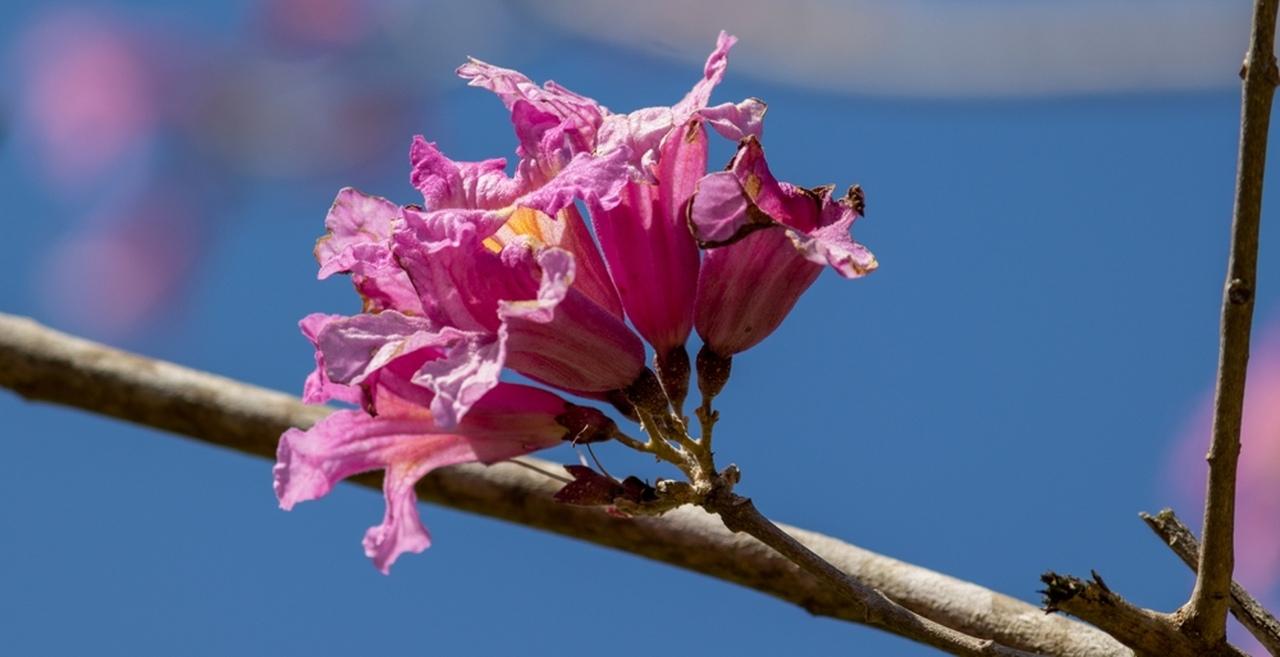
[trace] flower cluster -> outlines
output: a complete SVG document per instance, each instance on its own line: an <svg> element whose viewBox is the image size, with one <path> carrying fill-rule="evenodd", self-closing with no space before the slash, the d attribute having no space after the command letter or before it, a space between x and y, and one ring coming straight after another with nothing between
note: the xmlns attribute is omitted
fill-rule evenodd
<svg viewBox="0 0 1280 657"><path fill-rule="evenodd" d="M305 383L307 402L346 401L361 408L335 412L307 431L289 430L280 439L274 486L282 508L325 495L337 481L363 471L385 469L386 516L365 534L365 552L384 573L401 553L422 551L431 541L415 509L414 484L433 468L464 462L492 463L560 443L608 440L617 426L599 410L575 404L546 389L501 381L507 370L575 397L608 402L628 417L681 416L691 370L685 344L695 328L704 345L699 368L725 372L730 358L767 338L825 266L853 279L877 267L872 255L849 237L850 225L863 211L859 189L834 199L831 188L806 189L778 181L770 174L760 142L765 105L756 99L710 106L710 94L724 75L733 38L722 33L698 83L677 104L618 114L551 81L540 87L516 72L473 60L457 71L468 83L494 92L510 112L516 135L518 163L510 176L504 158L469 163L450 160L425 138L415 137L410 150L411 180L423 203L403 206L347 188L340 192L325 222L329 233L315 247L321 276L348 273L365 304L356 316L310 315L300 325L316 349L316 369ZM709 129L739 145L728 170L707 175ZM656 374L646 366L646 342L653 349ZM704 395L717 393L722 377L702 387Z"/></svg>

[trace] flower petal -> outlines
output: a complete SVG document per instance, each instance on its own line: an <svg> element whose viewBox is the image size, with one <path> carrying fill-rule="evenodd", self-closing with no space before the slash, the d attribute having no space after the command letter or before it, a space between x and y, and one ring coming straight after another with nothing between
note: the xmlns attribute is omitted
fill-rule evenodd
<svg viewBox="0 0 1280 657"><path fill-rule="evenodd" d="M699 110L697 114L725 138L735 142L749 137L762 138L763 122L767 109L766 104L758 99L749 98L738 103L727 103Z"/></svg>
<svg viewBox="0 0 1280 657"><path fill-rule="evenodd" d="M702 178L690 207L690 226L704 247L711 247L702 263L695 312L695 327L706 344L717 356L728 357L752 347L774 331L825 266L830 266L847 279L861 277L878 267L873 255L850 237L850 226L862 212L861 190L853 186L842 200L832 201L831 188L805 189L777 181L770 172L757 138L744 138L729 170Z"/></svg>
<svg viewBox="0 0 1280 657"><path fill-rule="evenodd" d="M361 403L362 393L358 387L333 382L327 375L324 356L319 348L318 337L325 327L335 321L343 319L343 316L315 313L309 315L299 322L300 330L316 349L315 354L316 369L306 378L302 397L304 402L310 404L320 404L335 400L356 404Z"/></svg>
<svg viewBox="0 0 1280 657"><path fill-rule="evenodd" d="M335 273L349 271L357 259L352 252L353 247L370 244L387 244L393 229L393 224L400 215L398 206L381 197L367 195L353 188L348 187L340 190L325 220L328 233L316 242L315 255L321 266L318 278L324 279Z"/></svg>
<svg viewBox="0 0 1280 657"><path fill-rule="evenodd" d="M573 255L562 249L546 248L536 257L541 273L541 281L535 298L501 301L497 313L508 329L507 366L541 382L574 392L601 392L624 388L632 383L644 369L644 348L638 337L617 317L572 287L575 269Z"/></svg>
<svg viewBox="0 0 1280 657"><path fill-rule="evenodd" d="M678 122L683 123L694 112L706 106L713 90L722 80L728 65L728 53L738 39L721 30L718 36L716 46L704 65L704 76L683 99L672 108L677 117Z"/></svg>
<svg viewBox="0 0 1280 657"><path fill-rule="evenodd" d="M475 413L453 430L442 429L428 416L399 417L386 415L374 417L360 411L335 411L308 430L290 429L281 436L274 470L274 488L281 507L288 511L297 503L325 496L340 480L361 473L385 468L384 489L387 506L383 522L367 531L364 542L366 553L384 574L401 553L423 551L431 541L417 513L414 484L434 468L465 462L491 463L554 445L572 435L558 417L573 407L551 392L514 384L501 384L476 404Z"/></svg>
<svg viewBox="0 0 1280 657"><path fill-rule="evenodd" d="M432 210L448 208L495 209L509 205L520 193L521 183L505 174L506 159L498 158L474 162L456 162L443 155L435 145L419 135L414 137L410 150L411 170L411 182L423 195L426 207Z"/></svg>

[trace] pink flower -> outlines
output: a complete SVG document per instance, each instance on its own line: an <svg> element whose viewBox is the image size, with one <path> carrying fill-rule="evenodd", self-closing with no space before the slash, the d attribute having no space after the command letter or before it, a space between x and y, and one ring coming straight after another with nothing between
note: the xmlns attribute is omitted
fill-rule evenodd
<svg viewBox="0 0 1280 657"><path fill-rule="evenodd" d="M761 133L765 104L755 99L708 108L709 95L725 74L728 52L736 40L723 32L705 66L703 79L675 106L645 108L626 114L615 114L591 100L550 82L541 88L517 72L474 61L458 71L474 85L493 90L510 110L520 142L521 170L553 175L572 153L591 152L601 153L630 152L631 175L616 204L589 202L591 216L611 276L627 314L637 331L655 348L660 372L683 367L683 376L687 378L688 358L683 348L691 329L700 258L684 216L684 207L707 165L707 137L703 122L709 122L726 137L736 140ZM668 388L686 385L672 380L664 375ZM681 390L673 394L678 405L685 395Z"/></svg>
<svg viewBox="0 0 1280 657"><path fill-rule="evenodd" d="M402 553L424 551L432 541L416 509L415 483L431 471L442 466L470 462L493 463L554 445L563 440L589 440L607 436L613 424L597 412L570 404L553 393L528 386L500 383L478 400L465 420L451 428L442 427L427 409L431 404L431 393L386 373L374 389L377 416L354 410L336 411L306 431L291 428L280 438L273 484L282 509L289 510L299 502L322 498L337 482L365 471L384 470L385 513L382 523L367 530L364 540L365 553L384 574Z"/></svg>
<svg viewBox="0 0 1280 657"><path fill-rule="evenodd" d="M849 229L864 208L860 189L852 186L843 199L831 199L832 187L806 189L777 181L770 173L759 141L750 136L741 143L728 171L713 173L700 180L690 206L690 224L698 241L708 249L699 278L694 323L707 348L725 359L750 348L772 333L826 265L845 278L860 278L878 267L873 254L850 238Z"/></svg>
<svg viewBox="0 0 1280 657"><path fill-rule="evenodd" d="M1241 432L1242 451L1238 466L1236 540L1236 577L1250 591L1259 596L1280 593L1280 321L1256 329L1250 357ZM1212 424L1212 392L1211 387L1184 426L1181 438L1172 454L1169 483L1181 502L1179 513L1185 519L1198 519L1203 508L1206 467L1205 456L1208 450Z"/></svg>
<svg viewBox="0 0 1280 657"><path fill-rule="evenodd" d="M765 104L753 99L708 108L709 94L722 78L734 39L722 33L700 82L677 104L615 115L594 101L550 82L540 88L519 73L472 60L459 75L498 94L511 113L520 159L511 177L503 159L454 162L420 136L410 146L411 180L424 204L404 206L348 188L340 191L326 219L328 234L315 245L321 277L348 273L365 304L356 316L313 314L299 324L317 351L303 395L308 402L345 401L362 409L336 412L308 431L291 430L281 438L275 488L283 507L325 495L337 481L361 471L386 470L387 517L365 536L366 551L384 573L400 553L425 549L430 539L414 511L413 484L433 468L470 461L489 463L569 440L608 440L616 429L599 411L570 404L554 393L499 381L505 369L579 396L607 400L651 425L681 410L690 371L684 344L695 324L717 359L750 347L770 332L826 263L852 278L875 267L874 259L847 235L859 198L831 201L830 190L809 191L778 183L769 176L758 142ZM741 146L732 171L708 176L706 123ZM643 496L635 481L584 481L564 494L580 502L619 490ZM642 337L655 347L661 382L646 366ZM728 362L708 367L717 386L728 376ZM734 243L712 251L703 263L692 227L703 246ZM594 237L576 203L590 209Z"/></svg>
<svg viewBox="0 0 1280 657"><path fill-rule="evenodd" d="M577 393L600 397L627 387L644 373L644 347L623 321L621 307L588 230L571 205L576 198L614 204L625 173L625 150L598 158L586 153L575 155L552 178L506 177L503 160L468 163L451 161L424 139L416 138L411 149L412 182L422 192L427 210L414 207L398 208L389 202L348 189L341 191L326 222L330 233L316 246L322 277L338 271L350 273L368 312L397 311L419 323L410 332L446 351L423 366L413 380L436 393L436 420L447 425L460 420L474 402L495 385L504 366L539 381ZM318 388L324 384L318 375L312 376Z"/></svg>

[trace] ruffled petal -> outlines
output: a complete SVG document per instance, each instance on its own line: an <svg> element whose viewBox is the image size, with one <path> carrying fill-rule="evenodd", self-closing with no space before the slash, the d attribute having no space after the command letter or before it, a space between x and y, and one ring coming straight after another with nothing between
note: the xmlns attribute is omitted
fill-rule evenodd
<svg viewBox="0 0 1280 657"><path fill-rule="evenodd" d="M748 137L762 138L763 122L767 109L766 104L758 99L750 98L738 103L727 103L698 110L696 114L715 129L720 135L732 141L740 141Z"/></svg>
<svg viewBox="0 0 1280 657"><path fill-rule="evenodd" d="M325 220L328 233L317 241L315 255L320 265L319 278L324 279L335 273L350 271L359 258L352 252L354 247L362 245L386 245L393 230L393 224L399 216L399 207L384 198L367 195L353 188L348 187L340 190Z"/></svg>
<svg viewBox="0 0 1280 657"><path fill-rule="evenodd" d="M830 188L806 189L777 181L770 172L758 141L752 136L743 140L729 170L708 175L700 181L689 210L690 226L701 245L710 249L704 259L699 279L694 325L708 347L719 356L728 357L754 346L774 331L826 265L847 278L858 278L877 268L875 257L849 235L851 226L862 210L862 192L854 186L842 200L832 200Z"/></svg>
<svg viewBox="0 0 1280 657"><path fill-rule="evenodd" d="M619 192L629 179L628 163L631 153L624 147L597 156L587 153L579 153L547 183L516 199L514 205L538 210L549 216L555 217L559 211L571 205L578 199L607 208L615 207L620 201Z"/></svg>
<svg viewBox="0 0 1280 657"><path fill-rule="evenodd" d="M506 356L506 331L501 327L497 335L471 334L453 343L441 357L424 363L412 379L413 383L431 390L435 395L430 405L431 411L439 426L449 428L457 425L480 399L498 384Z"/></svg>
<svg viewBox="0 0 1280 657"><path fill-rule="evenodd" d="M457 74L468 81L469 86L485 88L495 93L509 111L519 101L523 100L544 111L568 121L588 135L592 135L608 111L594 100L578 94L550 81L540 87L518 71L502 68L473 58L458 69Z"/></svg>
<svg viewBox="0 0 1280 657"><path fill-rule="evenodd" d="M305 382L302 398L306 404L321 404L333 400L356 404L361 403L362 393L358 387L333 382L327 375L324 356L319 347L319 334L331 323L345 318L343 316L316 313L309 315L299 322L299 329L316 350L315 355L316 368L308 376Z"/></svg>
<svg viewBox="0 0 1280 657"><path fill-rule="evenodd" d="M737 39L722 30L718 36L716 46L704 64L704 77L696 83L691 91L678 103L672 108L677 116L677 121L683 123L694 112L705 107L709 101L711 93L723 78L728 65L728 54Z"/></svg>
<svg viewBox="0 0 1280 657"><path fill-rule="evenodd" d="M441 333L431 322L421 318L406 316L394 310L373 314L364 314L332 320L318 334L317 346L323 355L327 375L330 380L347 385L359 385L372 373L384 367L397 358L424 348L442 348L457 340L460 332L450 329Z"/></svg>
<svg viewBox="0 0 1280 657"><path fill-rule="evenodd" d="M357 290L365 300L365 310L370 313L392 308L412 313L421 313L421 306L407 277L392 259L390 248L391 236L400 222L401 209L384 198L367 195L353 188L345 188L339 192L326 218L327 234L316 242L315 255L320 264L318 278L323 279L337 273L350 273Z"/></svg>
<svg viewBox="0 0 1280 657"><path fill-rule="evenodd" d="M456 162L443 155L435 145L419 135L414 137L410 150L411 172L411 184L423 194L426 207L432 210L449 208L496 209L510 205L521 192L523 184L518 180L508 177L505 172L506 159L498 158L474 162Z"/></svg>
<svg viewBox="0 0 1280 657"><path fill-rule="evenodd" d="M817 264L830 266L845 278L859 278L878 268L878 261L867 248L853 240L850 234L851 225L859 215L860 192L856 187L850 189L845 198L833 203L828 194L823 200L823 225L808 233L787 227L788 235L798 252L809 261Z"/></svg>
<svg viewBox="0 0 1280 657"><path fill-rule="evenodd" d="M374 417L360 411L335 411L308 430L289 429L281 438L273 471L275 492L282 508L288 510L299 503L325 496L339 481L359 473L385 469L384 490L387 506L382 523L368 530L364 540L365 552L384 574L401 553L423 551L431 542L417 512L414 485L434 468L466 462L492 463L551 446L604 422L596 413L585 422L574 413L574 428L562 423L560 417L574 407L550 392L516 384L501 384L477 403L475 413L453 429L443 429L428 415L400 417L385 414Z"/></svg>
<svg viewBox="0 0 1280 657"><path fill-rule="evenodd" d="M431 538L417 509L416 483L436 465L428 463L410 464L397 464L387 468L383 483L385 507L383 522L367 530L362 542L365 554L384 575L389 574L390 568L400 555L406 553L419 553L431 546ZM442 446L440 452L441 461L465 462L471 460L466 444L455 443Z"/></svg>

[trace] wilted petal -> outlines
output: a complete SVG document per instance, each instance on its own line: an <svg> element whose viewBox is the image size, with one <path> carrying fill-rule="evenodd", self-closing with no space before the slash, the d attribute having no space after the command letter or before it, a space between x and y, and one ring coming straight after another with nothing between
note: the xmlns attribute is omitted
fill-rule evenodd
<svg viewBox="0 0 1280 657"><path fill-rule="evenodd" d="M860 213L861 191L856 186L849 189L845 198L835 202L830 201L829 191L823 199L823 215L836 217L831 219L823 217L824 224L808 233L790 229L786 232L799 253L811 262L821 265L829 265L845 278L858 278L877 269L878 262L868 249L853 240L849 230Z"/></svg>
<svg viewBox="0 0 1280 657"><path fill-rule="evenodd" d="M752 347L773 332L827 264L847 278L859 278L878 266L870 252L851 238L848 230L862 210L861 192L855 187L840 201L831 200L830 188L809 190L778 182L770 172L757 139L750 137L743 141L729 171L712 174L701 180L690 206L690 225L702 245L711 247L702 263L694 323L705 344L718 355L728 357Z"/></svg>

